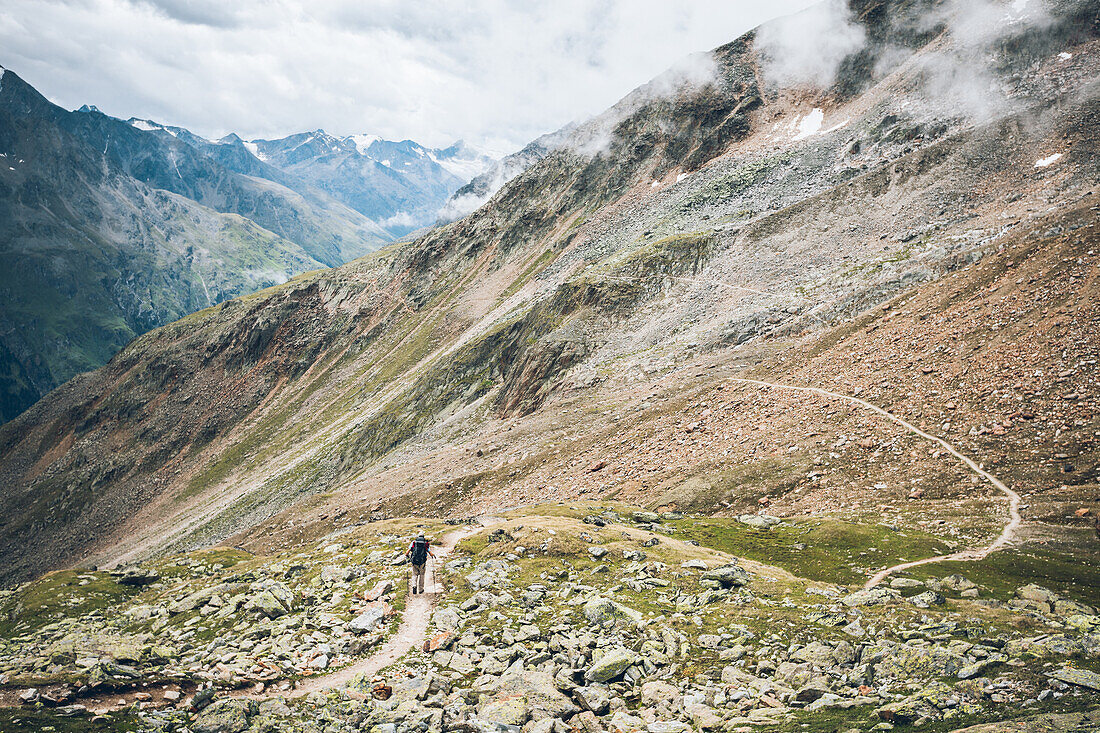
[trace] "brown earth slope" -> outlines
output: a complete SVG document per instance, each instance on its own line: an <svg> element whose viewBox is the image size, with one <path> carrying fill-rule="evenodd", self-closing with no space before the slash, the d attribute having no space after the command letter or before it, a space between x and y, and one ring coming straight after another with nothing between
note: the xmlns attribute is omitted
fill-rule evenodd
<svg viewBox="0 0 1100 733"><path fill-rule="evenodd" d="M1078 320L1066 287L1092 288L1089 241L1095 221L1097 78L1100 56L1095 2L1061 3L1047 26L1007 30L988 51L1007 95L994 114L979 119L937 106L925 94L925 65L958 42L946 26L913 32L914 2L853 3L870 39L827 92L774 89L763 74L751 34L714 52L715 72L707 83L670 77L641 89L573 133L568 144L528 170L472 216L367 258L199 313L137 339L105 368L74 379L0 431L0 578L11 582L63 564L119 562L213 543L256 527L283 541L308 523L349 523L371 513L449 513L589 493L717 511L743 511L766 495L777 512L823 511L937 522L953 543L979 540L1003 523L996 497L972 490L968 474L921 442L852 407L721 383L732 374L853 391L1019 475L1006 477L1028 492L1095 483L1090 392L1095 321ZM993 268L1018 247L1021 254L996 289ZM1041 321L1027 295L1051 299ZM800 126L818 116L821 130L802 136Z"/></svg>

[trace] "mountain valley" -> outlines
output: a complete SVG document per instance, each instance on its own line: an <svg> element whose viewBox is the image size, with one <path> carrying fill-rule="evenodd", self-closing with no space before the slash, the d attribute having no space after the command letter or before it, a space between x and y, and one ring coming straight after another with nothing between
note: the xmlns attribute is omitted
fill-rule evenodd
<svg viewBox="0 0 1100 733"><path fill-rule="evenodd" d="M188 160L181 129L144 130L91 113L71 113L84 138L122 147L111 167L89 157L81 181L111 180L112 202L142 201L142 227L162 215L163 250L209 262L234 262L225 227L288 277L248 296L221 264L204 271L220 294L154 317L101 368L77 374L0 429L0 720L5 730L322 731L872 731L1100 730L1100 166L1100 6L1093 0L985 4L997 32L967 37L965 8L913 0L850 0L844 14L863 40L840 59L827 90L774 82L778 20L713 51L700 68L670 70L596 117L543 138L497 163L459 145L452 152L313 132L276 141L226 139ZM353 194L394 167L423 167L414 227L441 221L409 241L389 244L387 198ZM419 528L439 547L427 595L409 594L404 548ZM155 137L168 151L145 159L114 137L117 125ZM218 167L172 179L161 162ZM977 100L960 78L991 83Z"/></svg>

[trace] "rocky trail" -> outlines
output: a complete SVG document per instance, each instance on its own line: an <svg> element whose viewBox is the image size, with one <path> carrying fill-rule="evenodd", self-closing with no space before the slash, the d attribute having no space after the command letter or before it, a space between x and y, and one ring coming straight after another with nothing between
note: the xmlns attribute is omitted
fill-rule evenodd
<svg viewBox="0 0 1100 733"><path fill-rule="evenodd" d="M453 551L458 542L480 530L483 525L479 525L448 533L434 550L435 558L429 560L429 579L423 594L415 595L407 593L405 608L398 631L371 656L329 674L311 677L299 682L292 693L295 697L322 690L340 688L357 677L367 679L398 660L409 650L421 645L425 640L432 611L439 597L445 590L440 577L439 567ZM270 697L277 693L273 692L266 695L254 697Z"/></svg>
<svg viewBox="0 0 1100 733"><path fill-rule="evenodd" d="M983 559L993 552L1002 549L1014 540L1022 521L1019 509L1021 497L997 478L986 471L975 461L959 452L956 448L941 438L929 434L903 419L865 400L820 388L780 384L761 380L742 378L729 378L733 382L756 385L763 387L813 393L829 398L840 399L878 413L916 435L937 444L964 464L977 475L991 484L1008 499L1009 519L998 536L987 546L893 565L877 572L865 583L865 590L874 587L893 574L913 567L947 561L974 561Z"/></svg>

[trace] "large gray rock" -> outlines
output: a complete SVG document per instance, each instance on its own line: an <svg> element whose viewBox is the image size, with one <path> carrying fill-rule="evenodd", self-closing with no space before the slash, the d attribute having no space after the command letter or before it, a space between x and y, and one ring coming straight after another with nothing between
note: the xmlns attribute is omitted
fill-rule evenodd
<svg viewBox="0 0 1100 733"><path fill-rule="evenodd" d="M161 576L155 570L137 567L129 567L112 573L119 584L133 586L142 586L151 584L159 580Z"/></svg>
<svg viewBox="0 0 1100 733"><path fill-rule="evenodd" d="M636 623L642 620L642 613L604 597L596 597L586 602L582 611L585 617L589 622L601 624L609 620L623 620Z"/></svg>
<svg viewBox="0 0 1100 733"><path fill-rule="evenodd" d="M933 590L928 590L909 598L908 601L915 606L922 608L930 608L931 606L944 604L946 599L941 593Z"/></svg>
<svg viewBox="0 0 1100 733"><path fill-rule="evenodd" d="M738 521L744 524L757 529L768 529L783 522L780 518L768 515L758 514L744 514L737 517Z"/></svg>
<svg viewBox="0 0 1100 733"><path fill-rule="evenodd" d="M738 587L746 585L750 582L751 578L747 571L735 564L730 563L705 572L700 576L704 580L710 580L719 582L725 587Z"/></svg>
<svg viewBox="0 0 1100 733"><path fill-rule="evenodd" d="M284 584L280 582L268 580L258 584L258 591L248 599L248 608L257 610L271 618L275 618L286 614L294 609L294 592Z"/></svg>
<svg viewBox="0 0 1100 733"><path fill-rule="evenodd" d="M883 605L902 596L897 590L880 586L876 586L869 589L857 591L841 599L841 602L850 607Z"/></svg>
<svg viewBox="0 0 1100 733"><path fill-rule="evenodd" d="M390 608L388 603L382 601L378 601L371 605L364 611L350 621L347 626L348 630L358 633L368 633L374 631L387 615Z"/></svg>
<svg viewBox="0 0 1100 733"><path fill-rule="evenodd" d="M251 702L244 700L230 700L218 701L201 711L191 729L196 733L240 733L248 727Z"/></svg>
<svg viewBox="0 0 1100 733"><path fill-rule="evenodd" d="M1053 608L1053 604L1061 598L1052 591L1036 584L1030 584L1019 588L1015 592L1016 597L1021 600L1028 601L1039 604L1049 611Z"/></svg>
<svg viewBox="0 0 1100 733"><path fill-rule="evenodd" d="M1069 667L1066 667L1049 674L1049 676L1065 683L1087 688L1093 690L1100 691L1100 674L1086 670Z"/></svg>
<svg viewBox="0 0 1100 733"><path fill-rule="evenodd" d="M796 650L791 656L797 660L811 663L821 667L829 667L836 664L836 655L833 648L826 644L815 641ZM812 700L808 700L805 702L812 702Z"/></svg>
<svg viewBox="0 0 1100 733"><path fill-rule="evenodd" d="M951 574L941 579L940 583L942 588L958 592L976 588L976 584L960 574Z"/></svg>
<svg viewBox="0 0 1100 733"><path fill-rule="evenodd" d="M637 654L630 650L622 647L615 647L609 649L586 670L585 677L588 681L606 683L616 678L640 660Z"/></svg>
<svg viewBox="0 0 1100 733"><path fill-rule="evenodd" d="M496 687L496 696L500 698L521 696L525 701L526 707L531 716L537 718L567 718L578 712L579 708L567 697L558 690L554 679L549 673L524 669L518 661L508 672L501 676Z"/></svg>
<svg viewBox="0 0 1100 733"><path fill-rule="evenodd" d="M249 586L245 583L223 583L214 586L196 591L169 605L168 609L171 614L177 614L193 610L205 604L216 595L227 596L240 592Z"/></svg>
<svg viewBox="0 0 1100 733"><path fill-rule="evenodd" d="M601 685L590 685L576 688L573 693L576 700L583 709L589 710L597 715L602 715L609 709L610 699L606 688Z"/></svg>

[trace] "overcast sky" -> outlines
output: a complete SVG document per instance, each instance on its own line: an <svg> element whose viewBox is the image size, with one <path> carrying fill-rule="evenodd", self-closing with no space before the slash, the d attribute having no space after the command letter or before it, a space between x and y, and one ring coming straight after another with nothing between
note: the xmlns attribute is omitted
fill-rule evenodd
<svg viewBox="0 0 1100 733"><path fill-rule="evenodd" d="M440 146L459 138L503 152L518 148L536 136L598 112L688 54L721 45L767 19L809 6L814 0L436 0L64 0L4 0L0 5L0 65L14 70L53 101L69 109L92 103L109 114L125 118L135 116L183 126L211 138L233 131L248 139L322 128L334 134L368 133Z"/></svg>

